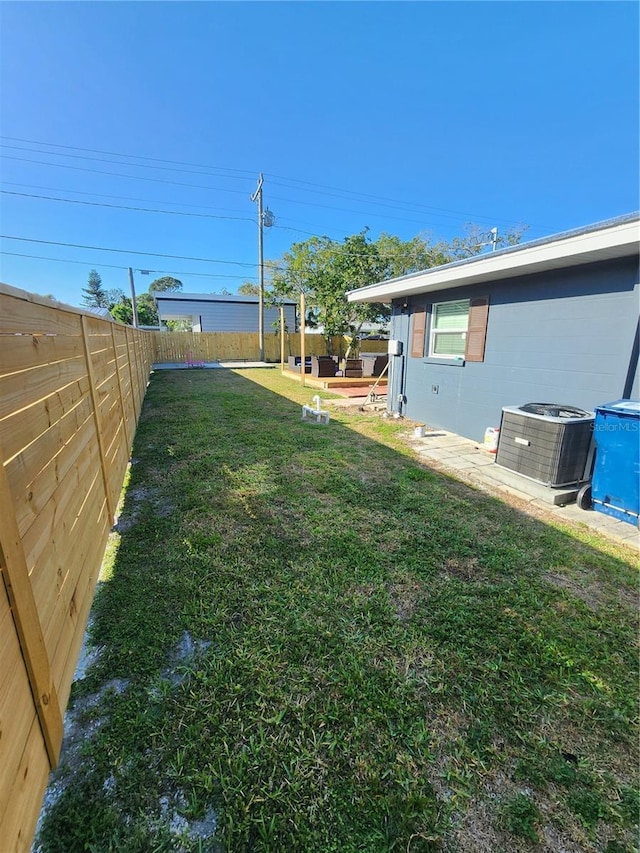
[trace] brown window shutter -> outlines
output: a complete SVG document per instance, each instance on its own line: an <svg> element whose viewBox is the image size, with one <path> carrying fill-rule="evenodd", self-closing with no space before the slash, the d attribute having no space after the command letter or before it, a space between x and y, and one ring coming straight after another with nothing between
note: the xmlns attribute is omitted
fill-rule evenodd
<svg viewBox="0 0 640 853"><path fill-rule="evenodd" d="M412 320L411 355L411 357L423 357L425 349L426 313L426 306L422 305L414 308Z"/></svg>
<svg viewBox="0 0 640 853"><path fill-rule="evenodd" d="M484 361L485 344L489 309L489 297L480 297L470 300L469 317L465 351L465 360L471 362L480 362Z"/></svg>

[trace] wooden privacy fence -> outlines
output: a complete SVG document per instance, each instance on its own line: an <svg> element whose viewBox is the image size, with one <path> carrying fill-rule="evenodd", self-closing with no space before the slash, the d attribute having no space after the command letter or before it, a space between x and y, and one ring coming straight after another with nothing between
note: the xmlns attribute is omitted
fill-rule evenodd
<svg viewBox="0 0 640 853"><path fill-rule="evenodd" d="M200 333L184 332L153 332L153 363L185 363L189 361L213 362L218 361L257 361L259 357L259 342L257 333L204 332ZM308 333L305 337L305 351L307 355L327 355L327 343L322 335ZM265 360L280 363L280 335L271 333L264 336ZM285 333L285 355L300 355L300 333ZM387 352L387 341L363 341L360 346L360 350L372 352ZM348 345L347 339L340 337L333 337L333 354L344 356Z"/></svg>
<svg viewBox="0 0 640 853"><path fill-rule="evenodd" d="M126 470L152 362L153 336L0 284L0 624L0 845L3 851L29 851L49 772L58 761L62 739L64 714L103 555Z"/></svg>

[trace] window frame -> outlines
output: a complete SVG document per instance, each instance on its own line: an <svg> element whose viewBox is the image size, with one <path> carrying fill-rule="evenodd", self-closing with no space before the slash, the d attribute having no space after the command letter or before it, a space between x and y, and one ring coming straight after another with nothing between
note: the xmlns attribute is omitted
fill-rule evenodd
<svg viewBox="0 0 640 853"><path fill-rule="evenodd" d="M455 366L463 366L468 362L483 362L485 358L485 351L489 317L490 297L488 296L470 297L466 331L464 356L451 356L431 355L431 336L434 310L437 305L455 302L468 301L461 299L451 299L433 303L416 303L412 307L408 341L410 358L423 358L428 363Z"/></svg>
<svg viewBox="0 0 640 853"><path fill-rule="evenodd" d="M435 302L431 304L429 328L426 357L432 359L460 362L465 360L467 337L469 329L469 321L471 309L471 299L455 299L453 300L444 300L440 302ZM467 310L466 315L466 322L464 328L460 328L436 329L437 307L443 305L462 304L466 303ZM454 333L463 335L464 346L464 352L461 354L451 354L435 352L434 347L438 335Z"/></svg>

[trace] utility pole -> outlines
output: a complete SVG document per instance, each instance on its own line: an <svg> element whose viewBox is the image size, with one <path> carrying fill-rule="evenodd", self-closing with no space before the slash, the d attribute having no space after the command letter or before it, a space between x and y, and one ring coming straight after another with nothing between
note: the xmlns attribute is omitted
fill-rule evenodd
<svg viewBox="0 0 640 853"><path fill-rule="evenodd" d="M265 352L264 351L264 268L263 245L263 204L262 189L264 181L263 174L260 172L257 189L251 197L252 202L257 201L258 207L258 246L259 268L259 310L258 327L259 349L259 361L264 361Z"/></svg>
<svg viewBox="0 0 640 853"><path fill-rule="evenodd" d="M131 295L133 318L133 327L138 329L138 317L136 299L134 280L133 271L129 266L128 271Z"/></svg>
<svg viewBox="0 0 640 853"><path fill-rule="evenodd" d="M305 387L305 365L306 357L305 336L306 316L305 293L301 288L300 293L300 313L301 317L300 324L300 341L301 361L300 366L301 382L301 386Z"/></svg>
<svg viewBox="0 0 640 853"><path fill-rule="evenodd" d="M285 344L285 318L284 307L280 304L279 309L280 337L280 353L281 369L281 373L284 373L284 366Z"/></svg>

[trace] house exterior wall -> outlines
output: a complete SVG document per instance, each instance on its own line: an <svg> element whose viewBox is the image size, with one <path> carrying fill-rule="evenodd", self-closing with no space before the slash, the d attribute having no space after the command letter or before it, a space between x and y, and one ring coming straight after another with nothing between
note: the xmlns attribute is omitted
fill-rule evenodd
<svg viewBox="0 0 640 853"><path fill-rule="evenodd" d="M158 300L160 318L164 319L166 315L174 316L179 315L191 317L194 325L194 331L211 332L258 332L258 302L247 302L178 299ZM264 307L264 327L265 333L273 331L272 323L279 321L279 309L274 307ZM292 332L296 327L295 305L285 305L284 309L286 325Z"/></svg>
<svg viewBox="0 0 640 853"><path fill-rule="evenodd" d="M406 398L402 412L411 418L482 442L486 427L499 426L502 406L534 402L557 402L593 411L594 406L626 396L638 397L640 393L637 364L637 343L640 294L637 256L633 257L466 287L455 288L393 301L391 337L403 340L403 355L394 357L388 408L397 412L401 394ZM417 305L486 296L490 299L484 361L475 363L437 363L425 357L411 357L411 316Z"/></svg>

